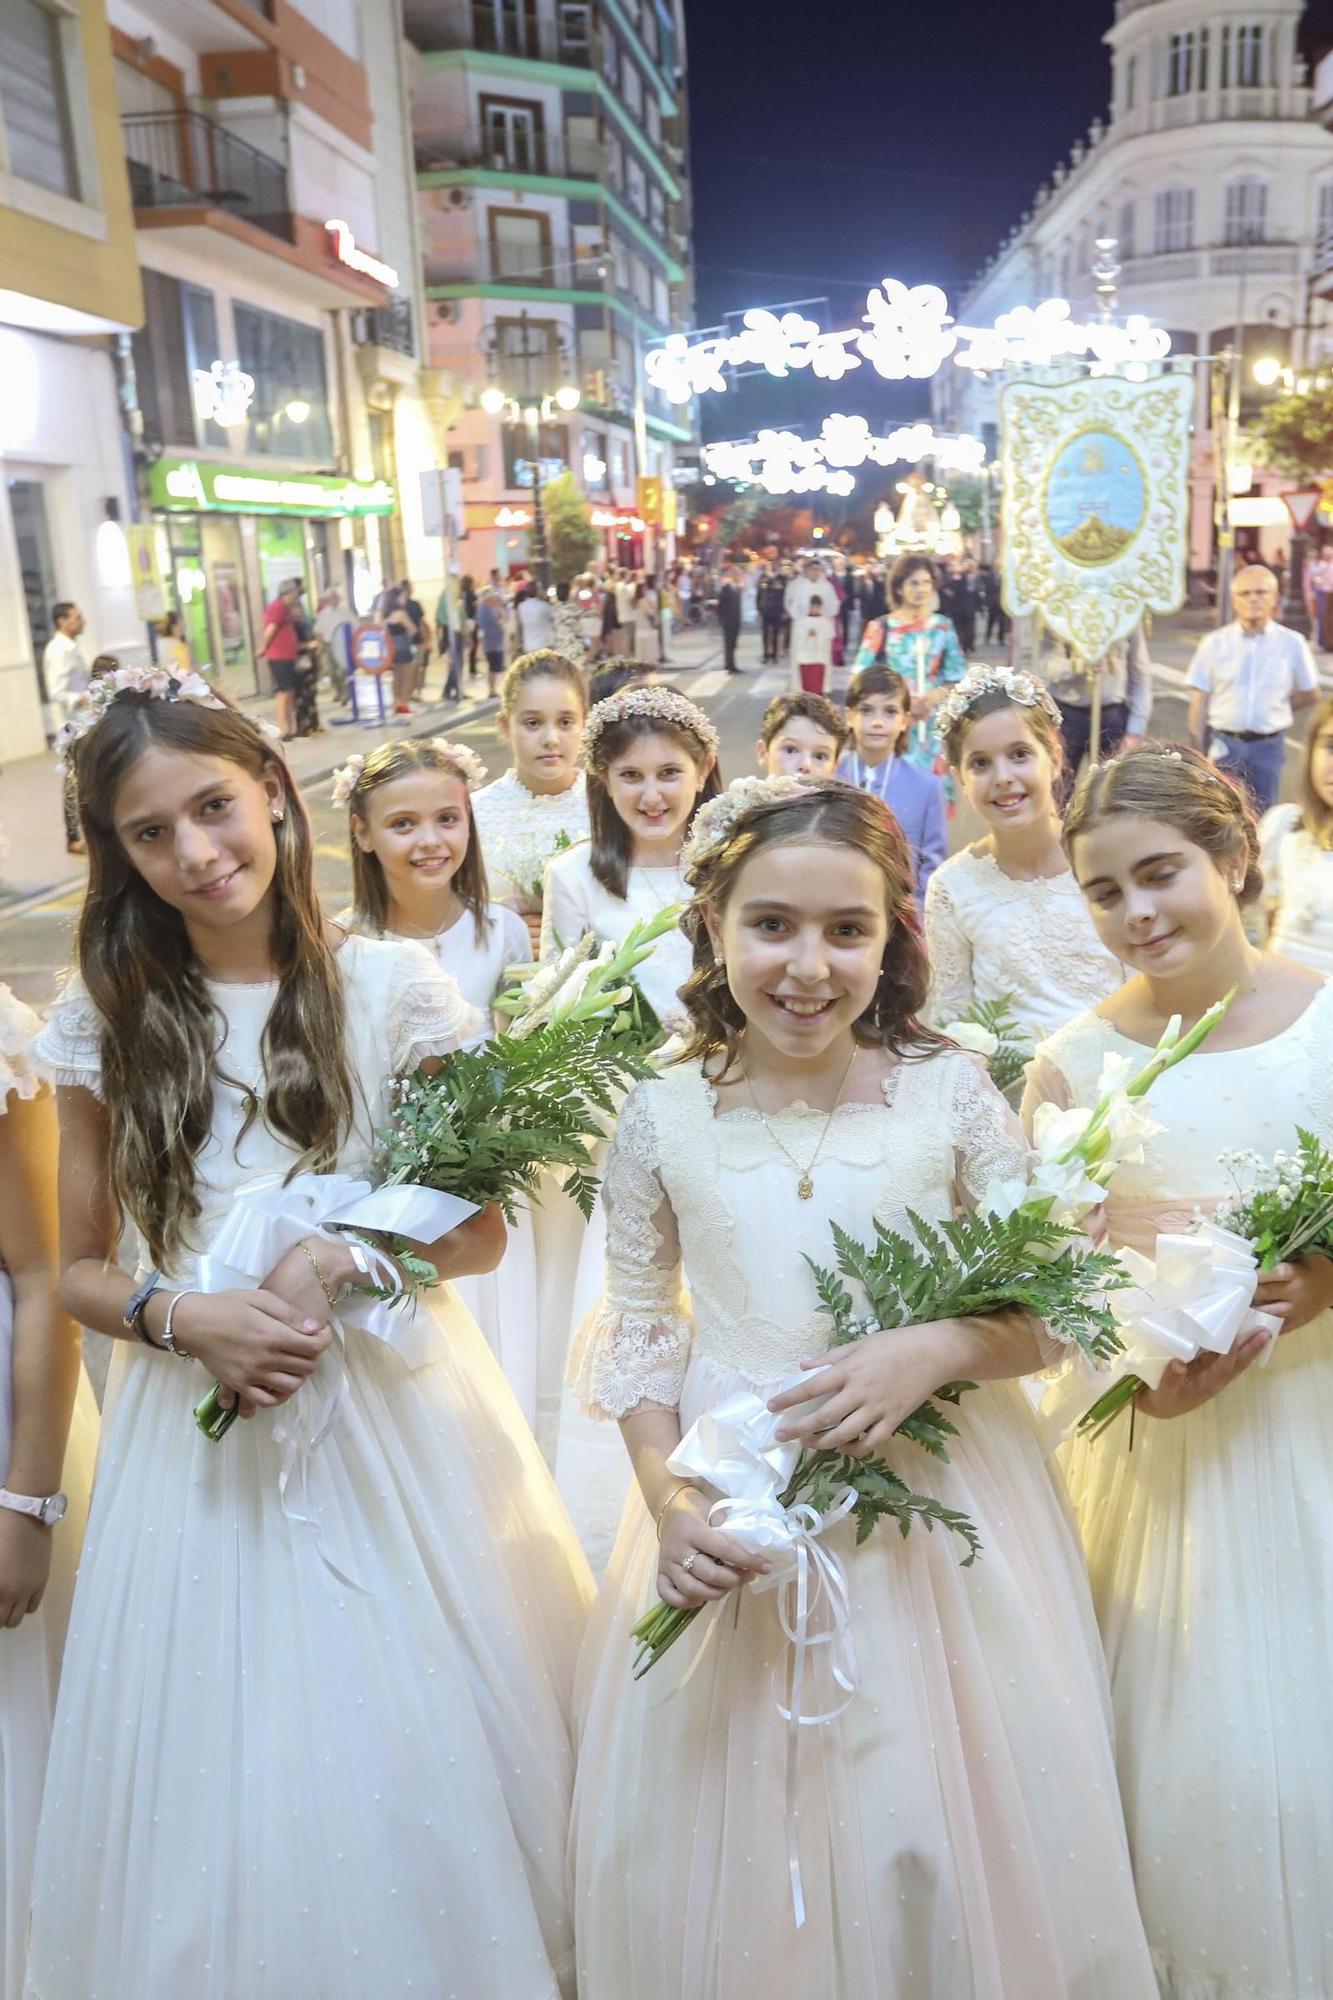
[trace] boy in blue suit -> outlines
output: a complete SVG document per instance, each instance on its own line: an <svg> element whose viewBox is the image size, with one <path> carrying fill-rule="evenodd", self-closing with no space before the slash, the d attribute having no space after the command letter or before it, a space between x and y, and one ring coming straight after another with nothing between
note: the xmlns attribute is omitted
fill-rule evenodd
<svg viewBox="0 0 1333 2000"><path fill-rule="evenodd" d="M910 762L903 752L910 727L912 697L904 677L885 665L870 665L854 676L847 697L847 717L855 747L838 763L838 777L882 799L898 821L914 857L918 903L923 903L929 877L947 856L945 789L941 777Z"/></svg>

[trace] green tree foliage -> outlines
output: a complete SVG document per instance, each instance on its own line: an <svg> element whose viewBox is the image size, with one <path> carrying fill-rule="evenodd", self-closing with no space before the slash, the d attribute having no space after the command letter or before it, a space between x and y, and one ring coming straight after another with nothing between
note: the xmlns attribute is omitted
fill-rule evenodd
<svg viewBox="0 0 1333 2000"><path fill-rule="evenodd" d="M570 474L564 473L550 481L542 490L547 545L553 579L557 584L570 582L588 568L600 546L600 535L592 524L590 506Z"/></svg>
<svg viewBox="0 0 1333 2000"><path fill-rule="evenodd" d="M1333 386L1312 386L1303 393L1288 391L1271 398L1246 428L1264 460L1276 469L1306 477L1333 472Z"/></svg>

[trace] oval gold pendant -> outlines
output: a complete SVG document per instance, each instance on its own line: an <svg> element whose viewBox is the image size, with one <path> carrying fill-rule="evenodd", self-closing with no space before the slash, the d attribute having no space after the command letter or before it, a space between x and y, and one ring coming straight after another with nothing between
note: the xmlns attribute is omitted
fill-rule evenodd
<svg viewBox="0 0 1333 2000"><path fill-rule="evenodd" d="M814 1191L813 1181L808 1173L802 1176L798 1183L798 1198L807 1201L813 1198Z"/></svg>

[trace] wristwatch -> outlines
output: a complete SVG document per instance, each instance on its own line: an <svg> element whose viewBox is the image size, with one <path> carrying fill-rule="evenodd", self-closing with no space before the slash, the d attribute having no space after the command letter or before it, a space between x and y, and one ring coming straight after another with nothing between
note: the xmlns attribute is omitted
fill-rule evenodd
<svg viewBox="0 0 1333 2000"><path fill-rule="evenodd" d="M62 1492L43 1498L19 1494L0 1487L0 1507L35 1518L44 1526L53 1527L64 1517L68 1506L67 1496Z"/></svg>

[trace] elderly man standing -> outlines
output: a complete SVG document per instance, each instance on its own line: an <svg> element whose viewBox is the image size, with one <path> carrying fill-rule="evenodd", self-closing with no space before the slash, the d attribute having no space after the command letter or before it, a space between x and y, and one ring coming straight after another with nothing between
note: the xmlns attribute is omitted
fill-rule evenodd
<svg viewBox="0 0 1333 2000"><path fill-rule="evenodd" d="M1242 779L1250 789L1261 814L1276 805L1285 755L1285 735L1295 711L1314 704L1320 687L1308 641L1296 631L1277 624L1278 588L1276 576L1263 565L1251 565L1238 571L1231 592L1236 619L1201 640L1186 680L1191 692L1189 715L1189 740L1222 769Z"/></svg>

